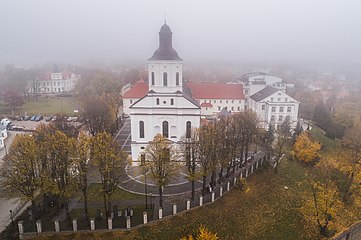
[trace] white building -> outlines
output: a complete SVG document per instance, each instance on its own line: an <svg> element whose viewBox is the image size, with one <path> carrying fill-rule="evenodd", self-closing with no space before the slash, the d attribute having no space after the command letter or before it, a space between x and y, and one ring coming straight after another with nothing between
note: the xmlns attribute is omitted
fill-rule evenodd
<svg viewBox="0 0 361 240"><path fill-rule="evenodd" d="M139 157L146 147L156 134L161 134L171 140L175 144L179 143L181 139L192 127L200 127L200 119L201 109L198 103L190 96L184 90L182 79L182 60L177 53L172 47L172 33L168 25L164 24L159 33L159 47L148 61L149 82L148 87L149 91L140 99L133 98L129 94L129 115L130 113L132 139L131 144L133 164L139 164ZM130 104L130 100L135 101ZM124 102L125 106L128 103Z"/></svg>
<svg viewBox="0 0 361 240"><path fill-rule="evenodd" d="M8 135L7 134L7 130L6 126L5 126L1 124L0 125L0 149L2 149L5 145L5 139L6 139Z"/></svg>
<svg viewBox="0 0 361 240"><path fill-rule="evenodd" d="M215 82L186 82L183 90L187 95L191 97L198 102L201 108L201 116L207 117L211 116L215 116L224 108L229 111L233 113L243 111L245 107L245 98L243 92L243 85L241 84L213 83ZM135 102L139 99L145 96L149 90L148 84L143 81L137 81L131 89L124 93L123 98L123 112L129 115L129 107Z"/></svg>
<svg viewBox="0 0 361 240"><path fill-rule="evenodd" d="M37 93L38 94L62 93L73 91L80 76L67 71L62 71L64 72L60 72L54 73L46 72L42 74L34 80L28 82L27 87L27 91L29 94L33 94Z"/></svg>
<svg viewBox="0 0 361 240"><path fill-rule="evenodd" d="M299 102L294 99L288 95L282 90L268 86L249 97L249 108L256 112L259 119L260 124L259 126L263 128L268 129L269 124L272 124L276 126L280 124L287 118L290 120L292 127L296 126L298 120L298 116Z"/></svg>

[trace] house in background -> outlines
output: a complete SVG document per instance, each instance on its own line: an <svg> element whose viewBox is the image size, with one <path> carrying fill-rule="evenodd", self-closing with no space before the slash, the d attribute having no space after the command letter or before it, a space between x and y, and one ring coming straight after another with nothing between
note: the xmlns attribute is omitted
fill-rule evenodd
<svg viewBox="0 0 361 240"><path fill-rule="evenodd" d="M276 127L281 124L284 120L288 119L290 122L292 127L296 126L298 120L298 116L299 102L285 93L284 91L270 86L269 86L257 92L249 97L249 108L256 112L259 120L259 127L263 128L268 129L270 123Z"/></svg>
<svg viewBox="0 0 361 240"><path fill-rule="evenodd" d="M28 81L27 86L27 93L31 95L32 94L43 94L60 93L64 93L73 91L80 76L75 74L68 71L64 71L60 72L45 72L41 74L33 80Z"/></svg>

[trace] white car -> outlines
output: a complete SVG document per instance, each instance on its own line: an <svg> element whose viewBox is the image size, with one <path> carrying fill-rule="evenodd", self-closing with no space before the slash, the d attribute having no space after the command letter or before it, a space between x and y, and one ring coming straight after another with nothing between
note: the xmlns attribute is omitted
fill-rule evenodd
<svg viewBox="0 0 361 240"><path fill-rule="evenodd" d="M7 118L5 118L1 120L1 125L5 126L6 128L8 125L9 123L10 125L11 121L11 120Z"/></svg>

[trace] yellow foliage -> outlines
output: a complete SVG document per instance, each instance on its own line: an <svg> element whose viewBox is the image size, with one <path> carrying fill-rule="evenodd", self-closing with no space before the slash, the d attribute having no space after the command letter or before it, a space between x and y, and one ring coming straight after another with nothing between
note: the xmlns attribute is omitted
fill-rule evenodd
<svg viewBox="0 0 361 240"><path fill-rule="evenodd" d="M293 154L300 161L308 163L318 158L319 156L319 152L321 148L321 144L317 142L311 140L307 133L308 132L302 132L304 133L300 134L296 141L294 145Z"/></svg>
<svg viewBox="0 0 361 240"><path fill-rule="evenodd" d="M181 240L218 240L217 234L215 234L211 232L206 228L203 226L202 225L199 229L198 233L196 237L193 237L191 234L190 236L181 238Z"/></svg>

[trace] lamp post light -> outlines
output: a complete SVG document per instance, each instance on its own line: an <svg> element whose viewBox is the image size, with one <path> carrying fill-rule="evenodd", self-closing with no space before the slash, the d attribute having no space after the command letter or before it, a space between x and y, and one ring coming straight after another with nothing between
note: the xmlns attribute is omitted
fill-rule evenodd
<svg viewBox="0 0 361 240"><path fill-rule="evenodd" d="M152 192L149 193L151 205L151 210L153 208L152 199Z"/></svg>

